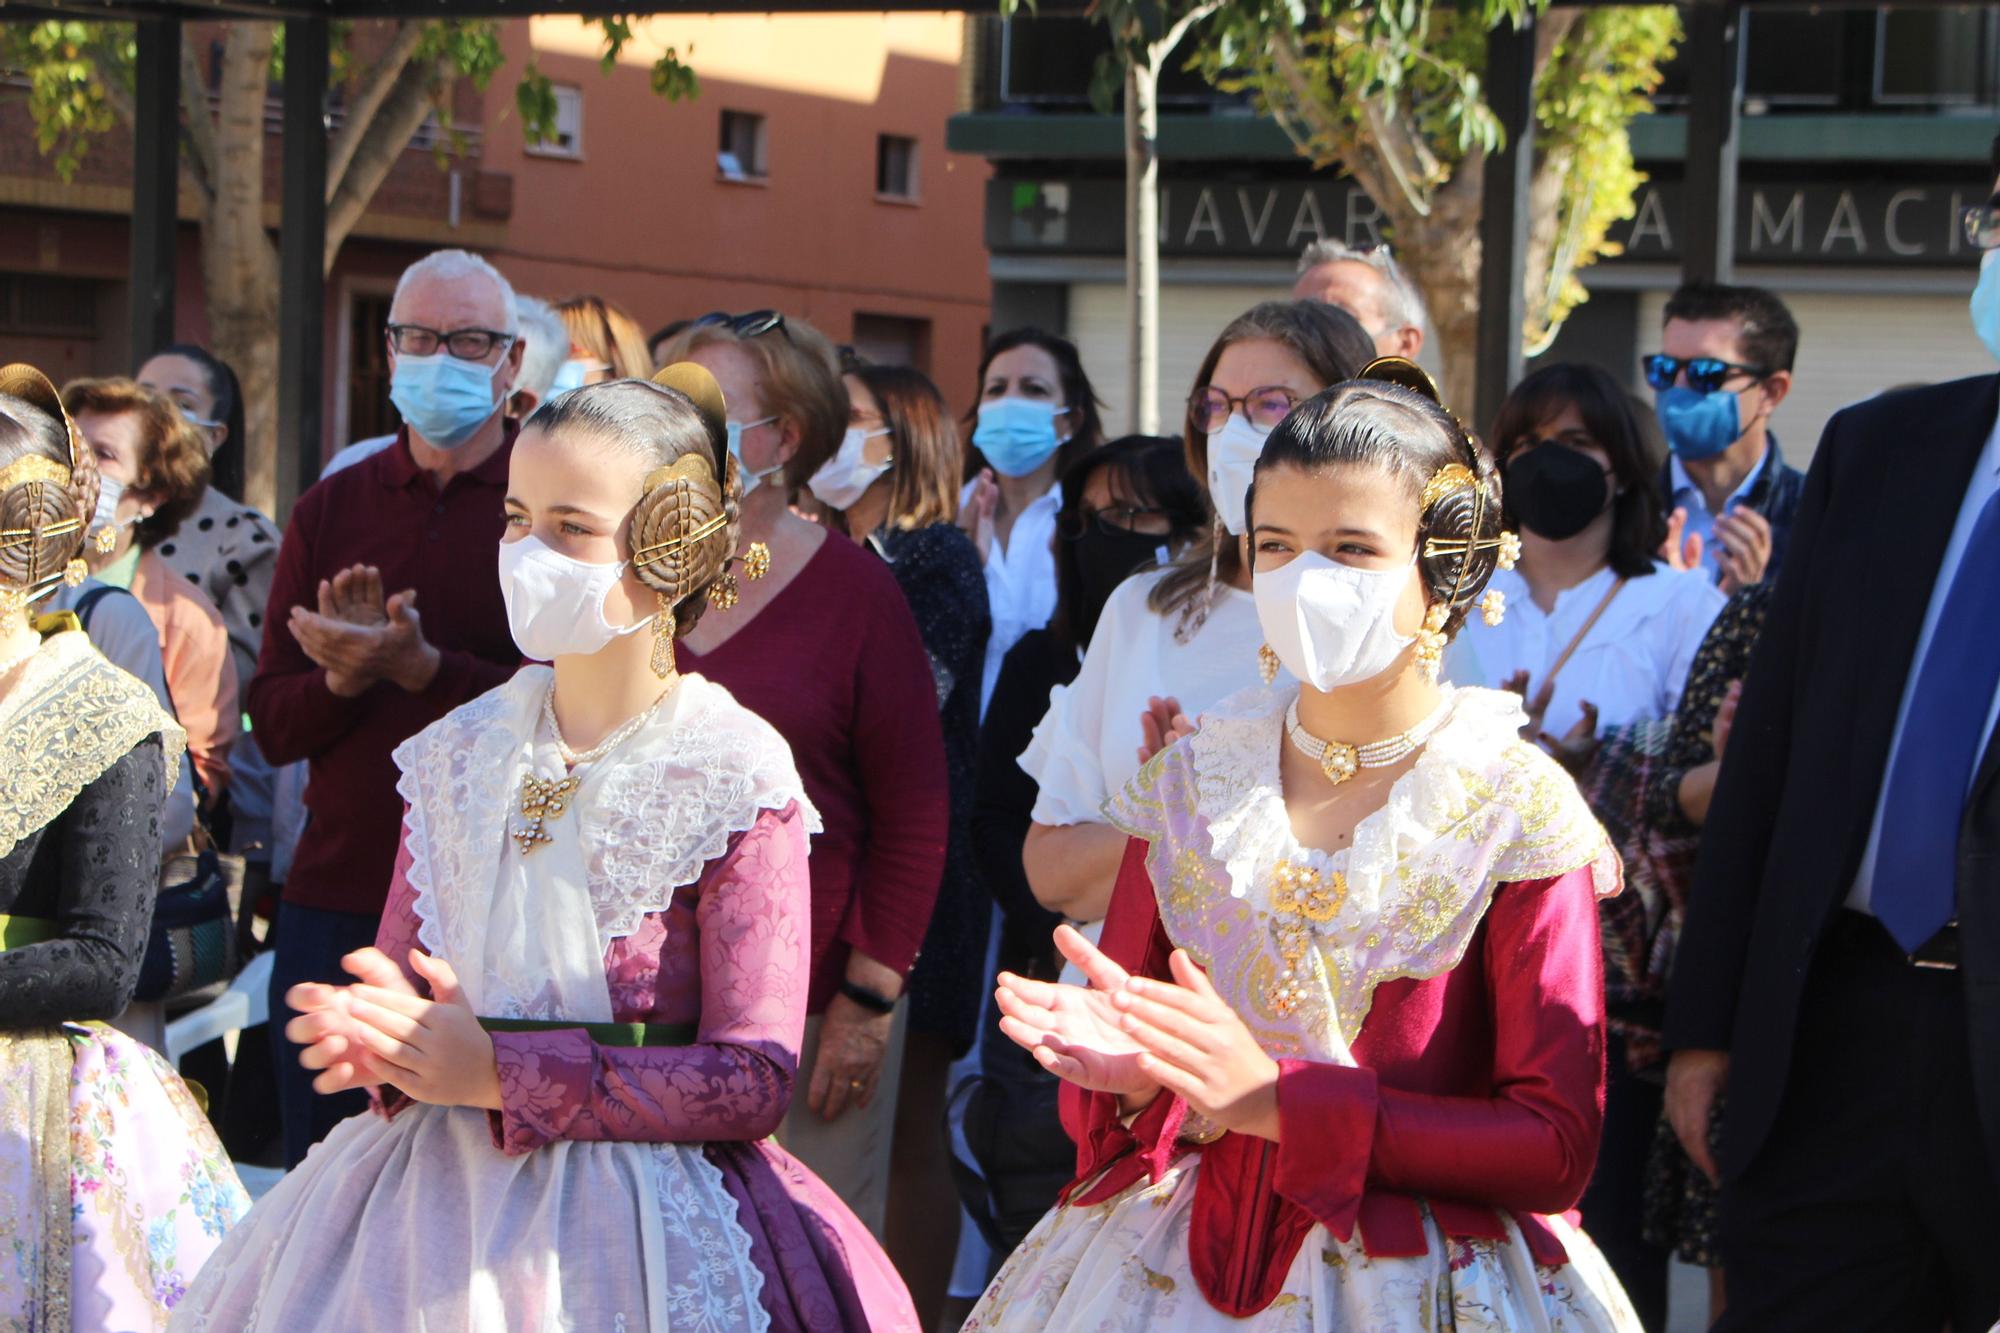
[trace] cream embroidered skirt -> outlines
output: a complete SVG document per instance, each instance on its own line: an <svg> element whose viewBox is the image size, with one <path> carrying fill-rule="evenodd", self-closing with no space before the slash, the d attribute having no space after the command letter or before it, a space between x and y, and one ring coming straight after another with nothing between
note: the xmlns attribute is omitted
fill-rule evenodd
<svg viewBox="0 0 2000 1333"><path fill-rule="evenodd" d="M696 1146L564 1141L513 1157L495 1147L485 1111L410 1104L391 1118L364 1113L342 1123L257 1205L223 1245L175 1313L172 1329L270 1333L553 1333L596 1329L609 1333L761 1333L770 1321L759 1300L763 1280L721 1173Z"/></svg>
<svg viewBox="0 0 2000 1333"><path fill-rule="evenodd" d="M1537 1268L1512 1223L1508 1241L1448 1239L1430 1222L1431 1252L1421 1258L1370 1258L1357 1241L1342 1243L1321 1226L1308 1233L1274 1302L1255 1316L1236 1320L1206 1302L1190 1269L1187 1238L1199 1160L1190 1155L1171 1167L1156 1184L1142 1181L1101 1205L1051 1209L1004 1265L961 1333L1166 1333L1439 1333L1640 1333L1641 1327L1616 1279L1585 1235L1552 1218L1571 1259L1560 1268Z"/></svg>

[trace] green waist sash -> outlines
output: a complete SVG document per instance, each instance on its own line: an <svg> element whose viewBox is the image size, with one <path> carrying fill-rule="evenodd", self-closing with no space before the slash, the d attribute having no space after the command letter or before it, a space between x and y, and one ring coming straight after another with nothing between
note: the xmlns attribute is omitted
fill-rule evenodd
<svg viewBox="0 0 2000 1333"><path fill-rule="evenodd" d="M53 940L59 937L60 933L53 921L41 918L0 914L0 952Z"/></svg>
<svg viewBox="0 0 2000 1333"><path fill-rule="evenodd" d="M686 1046L696 1043L698 1032L696 1025L691 1023L665 1024L651 1023L586 1022L481 1017L478 1021L488 1032L524 1032L570 1030L582 1030L598 1045L621 1047L669 1046Z"/></svg>

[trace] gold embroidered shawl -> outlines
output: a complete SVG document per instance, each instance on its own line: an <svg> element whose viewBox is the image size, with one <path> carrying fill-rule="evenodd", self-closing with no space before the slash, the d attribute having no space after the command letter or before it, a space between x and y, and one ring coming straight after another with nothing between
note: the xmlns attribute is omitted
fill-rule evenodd
<svg viewBox="0 0 2000 1333"><path fill-rule="evenodd" d="M160 734L166 763L166 791L174 787L186 735L142 682L107 661L81 632L69 631L48 638L0 702L0 857L9 853L20 841L57 818L86 787L148 735Z"/></svg>
<svg viewBox="0 0 2000 1333"><path fill-rule="evenodd" d="M1148 861L1163 926L1171 939L1207 968L1216 987L1272 1054L1346 1063L1379 984L1392 979L1442 976L1463 958L1498 884L1558 877L1588 866L1601 897L1620 891L1622 864L1568 775L1541 751L1518 739L1523 718L1516 695L1480 689L1448 690L1451 714L1380 808L1358 824L1351 847L1332 854L1304 848L1293 837L1278 777L1285 709L1298 687L1244 691L1203 714L1196 734L1156 756L1104 810L1113 824L1149 843Z"/></svg>

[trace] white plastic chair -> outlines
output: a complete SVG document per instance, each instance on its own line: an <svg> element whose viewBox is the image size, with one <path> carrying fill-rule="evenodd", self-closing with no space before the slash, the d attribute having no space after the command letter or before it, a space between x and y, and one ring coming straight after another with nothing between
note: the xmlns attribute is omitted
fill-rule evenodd
<svg viewBox="0 0 2000 1333"><path fill-rule="evenodd" d="M232 1035L244 1029L268 1021L268 997L274 954L267 950L254 957L216 1000L167 1022L165 1030L165 1047L168 1060L176 1065L185 1054L218 1038Z"/></svg>

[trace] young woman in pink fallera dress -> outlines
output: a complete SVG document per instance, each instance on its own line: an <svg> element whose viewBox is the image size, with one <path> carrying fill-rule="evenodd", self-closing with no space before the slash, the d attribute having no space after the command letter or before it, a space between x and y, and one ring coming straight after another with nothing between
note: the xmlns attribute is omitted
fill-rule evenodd
<svg viewBox="0 0 2000 1333"><path fill-rule="evenodd" d="M782 739L718 685L675 671L673 645L709 602L729 602L740 490L719 389L701 368L681 364L652 384L628 379L577 389L548 402L525 426L513 452L499 569L514 637L534 666L418 734L396 752L407 810L403 846L376 947L349 957L359 985L297 987L292 1031L323 1090L374 1085L378 1114L348 1119L244 1219L177 1309L175 1329L334 1330L915 1330L908 1294L876 1243L826 1187L769 1139L789 1104L805 1017L809 943L807 841L819 825Z"/></svg>

